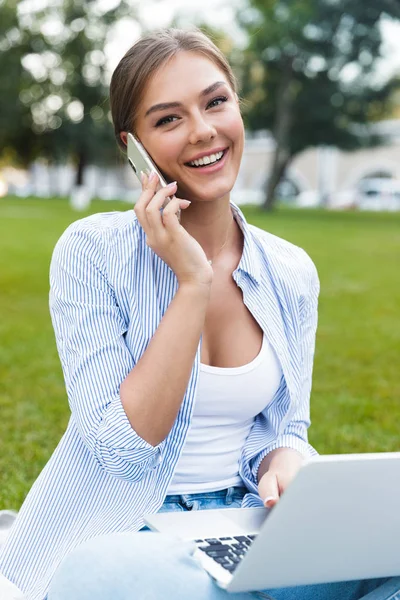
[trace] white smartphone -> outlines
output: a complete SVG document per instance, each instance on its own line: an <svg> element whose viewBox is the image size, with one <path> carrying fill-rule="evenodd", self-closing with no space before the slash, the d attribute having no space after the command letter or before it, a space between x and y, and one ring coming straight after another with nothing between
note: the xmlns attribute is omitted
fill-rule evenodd
<svg viewBox="0 0 400 600"><path fill-rule="evenodd" d="M127 154L128 162L141 184L141 172L142 172L149 176L153 171L159 176L159 187L167 187L167 182L141 143L130 133L127 134ZM164 208L172 198L168 196L162 208ZM180 209L177 214L178 218L180 218Z"/></svg>

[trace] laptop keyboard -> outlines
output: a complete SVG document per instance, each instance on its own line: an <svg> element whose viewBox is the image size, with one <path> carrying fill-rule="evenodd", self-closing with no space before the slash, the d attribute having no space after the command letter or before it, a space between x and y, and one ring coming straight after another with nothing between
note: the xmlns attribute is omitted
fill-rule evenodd
<svg viewBox="0 0 400 600"><path fill-rule="evenodd" d="M201 550L227 570L232 573L240 562L244 556L256 536L254 535L248 535L246 536L238 536L202 539L195 540L195 542L200 550Z"/></svg>

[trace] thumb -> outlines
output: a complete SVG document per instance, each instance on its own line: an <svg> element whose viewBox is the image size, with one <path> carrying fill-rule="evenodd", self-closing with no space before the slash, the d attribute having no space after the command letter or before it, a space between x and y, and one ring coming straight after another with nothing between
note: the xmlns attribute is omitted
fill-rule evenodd
<svg viewBox="0 0 400 600"><path fill-rule="evenodd" d="M275 474L268 472L264 474L259 483L259 494L262 500L265 507L270 508L274 506L278 502L279 498L279 490L277 478Z"/></svg>

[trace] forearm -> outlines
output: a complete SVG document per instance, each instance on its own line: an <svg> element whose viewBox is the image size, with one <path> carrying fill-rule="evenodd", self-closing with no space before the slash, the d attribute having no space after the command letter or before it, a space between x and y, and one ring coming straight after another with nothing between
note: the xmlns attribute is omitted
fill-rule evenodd
<svg viewBox="0 0 400 600"><path fill-rule="evenodd" d="M210 288L206 285L185 284L180 286L173 300L169 306L145 352L121 385L120 390L121 401L128 418L135 432L154 447L163 441L171 430L182 402L187 386L203 328L207 308L209 300Z"/></svg>

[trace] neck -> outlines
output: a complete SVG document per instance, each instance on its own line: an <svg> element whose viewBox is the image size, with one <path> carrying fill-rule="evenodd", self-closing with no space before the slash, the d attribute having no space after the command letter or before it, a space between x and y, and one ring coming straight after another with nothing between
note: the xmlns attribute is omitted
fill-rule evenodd
<svg viewBox="0 0 400 600"><path fill-rule="evenodd" d="M213 259L219 252L226 241L228 235L228 240L223 250L226 251L237 243L237 232L238 226L234 227L232 211L229 202L225 199L209 203L203 202L195 202L181 213L181 224L199 243L202 247L206 255L209 259Z"/></svg>

